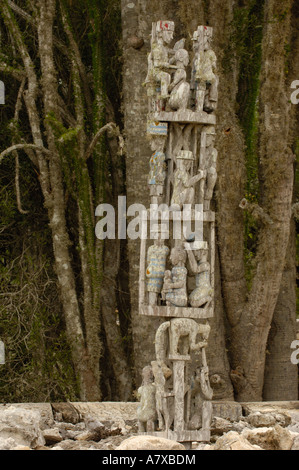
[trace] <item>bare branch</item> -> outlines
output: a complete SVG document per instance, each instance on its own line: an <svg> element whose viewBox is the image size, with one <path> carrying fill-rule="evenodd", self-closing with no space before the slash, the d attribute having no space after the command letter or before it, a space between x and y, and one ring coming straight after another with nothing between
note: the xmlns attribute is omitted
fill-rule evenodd
<svg viewBox="0 0 299 470"><path fill-rule="evenodd" d="M17 69L14 68L10 66L3 62L1 62L0 67L0 72L6 73L12 76L17 80L20 81L22 80L25 74L24 71Z"/></svg>
<svg viewBox="0 0 299 470"><path fill-rule="evenodd" d="M28 213L28 211L24 211L22 208L21 200L21 196L19 180L20 170L19 160L19 156L17 151L14 151L13 154L15 157L15 184L16 192L17 206L20 213L24 215ZM25 77L22 81L18 94L15 109L14 119L13 123L14 131L17 132L17 124L19 120L19 115L22 105L22 97L24 90L26 82L26 78Z"/></svg>
<svg viewBox="0 0 299 470"><path fill-rule="evenodd" d="M263 224L267 224L271 225L274 223L272 219L270 217L259 205L254 203L251 203L245 198L240 202L239 207L243 210L247 210L254 218L255 219L263 223Z"/></svg>
<svg viewBox="0 0 299 470"><path fill-rule="evenodd" d="M35 150L44 154L50 157L51 156L51 152L47 149L45 147L41 147L33 144L28 144L24 143L26 144L17 144L12 146L8 148L0 154L0 163L2 162L3 158L4 158L11 153L17 150L23 150L30 149Z"/></svg>
<svg viewBox="0 0 299 470"><path fill-rule="evenodd" d="M8 2L9 7L16 13L25 20L36 29L37 29L37 25L34 19L34 18L17 5L12 1L11 0L7 0ZM67 56L69 53L68 48L61 41L54 37L53 41L56 47Z"/></svg>
<svg viewBox="0 0 299 470"><path fill-rule="evenodd" d="M120 139L121 144L123 140L118 127L115 123L111 122L101 128L94 137L89 147L86 152L85 157L86 160L90 157L93 152L100 137L107 131L114 132ZM123 148L122 143L119 147Z"/></svg>
<svg viewBox="0 0 299 470"><path fill-rule="evenodd" d="M61 4L62 17L65 31L68 37L69 42L72 52L73 57L76 64L82 81L84 93L89 114L92 114L92 100L91 95L88 84L88 81L84 64L83 64L80 51L71 29L68 16L64 6L62 2Z"/></svg>
<svg viewBox="0 0 299 470"><path fill-rule="evenodd" d="M19 166L19 157L17 152L16 151L14 152L15 158L15 170L16 168L15 177L15 184L16 192L17 206L20 213L24 215L29 213L29 211L26 211L22 209L21 198L19 180L20 169Z"/></svg>

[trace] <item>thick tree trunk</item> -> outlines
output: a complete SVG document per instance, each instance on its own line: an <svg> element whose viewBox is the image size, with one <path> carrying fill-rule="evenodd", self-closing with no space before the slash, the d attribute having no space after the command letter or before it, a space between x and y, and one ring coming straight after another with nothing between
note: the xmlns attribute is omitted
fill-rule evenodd
<svg viewBox="0 0 299 470"><path fill-rule="evenodd" d="M268 340L263 395L263 399L267 401L277 401L298 400L298 367L292 363L290 358L291 354L290 346L296 337L296 269L294 261L296 256L295 229L295 224L292 220L292 226L287 253L287 257L285 267L283 272L280 290L273 317Z"/></svg>
<svg viewBox="0 0 299 470"><path fill-rule="evenodd" d="M292 220L285 267L283 272L279 295L275 309L268 341L266 361L265 379L263 396L264 400L298 400L298 367L292 364L290 358L290 346L296 336L296 229L294 220ZM292 39L290 43L290 52L287 84L290 84L299 77L299 7L294 2L292 10ZM292 145L296 152L297 139L299 130L299 111L298 106L293 105L290 111L290 130L289 141ZM296 199L296 191L294 191L294 202Z"/></svg>
<svg viewBox="0 0 299 470"><path fill-rule="evenodd" d="M285 91L285 44L289 42L290 28L290 15L291 1L284 2L283 6L272 0L267 0L265 7L265 28L263 42L263 49L260 103L260 125L261 201L263 208L272 220L273 224L265 223L260 230L256 260L257 266L247 304L243 310L239 321L232 330L232 350L233 364L236 369L234 376L238 400L245 401L258 401L262 399L267 341L273 315L279 292L285 260L290 231L291 209L293 186L293 155L288 145L290 108L288 97Z"/></svg>

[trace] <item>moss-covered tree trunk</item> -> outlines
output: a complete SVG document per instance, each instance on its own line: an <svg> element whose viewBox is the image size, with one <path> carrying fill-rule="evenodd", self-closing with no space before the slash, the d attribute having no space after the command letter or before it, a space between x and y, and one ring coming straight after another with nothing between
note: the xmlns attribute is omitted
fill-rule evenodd
<svg viewBox="0 0 299 470"><path fill-rule="evenodd" d="M296 230L295 221L292 220L286 259L278 298L274 313L268 340L266 361L266 365L263 396L265 400L294 400L298 399L298 367L290 362L290 345L296 336ZM299 11L298 4L293 2L291 22L291 35L289 44L286 44L286 85L289 90L289 95L292 91L290 86L299 75ZM289 142L292 149L298 159L299 112L298 106L292 104L290 111L290 123ZM295 204L298 193L295 186L293 201ZM296 183L298 189L298 180Z"/></svg>

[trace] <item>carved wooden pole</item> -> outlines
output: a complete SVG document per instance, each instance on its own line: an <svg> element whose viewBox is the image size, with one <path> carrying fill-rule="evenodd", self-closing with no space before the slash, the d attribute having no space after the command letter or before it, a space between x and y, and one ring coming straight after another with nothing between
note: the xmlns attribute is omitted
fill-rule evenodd
<svg viewBox="0 0 299 470"><path fill-rule="evenodd" d="M217 152L214 148L218 86L215 54L211 47L213 28L200 25L193 35L192 73L189 79L186 70L192 55L184 48L185 40L181 39L171 47L175 29L174 22L160 21L152 25L151 51L148 58L148 72L145 82L149 105L147 132L153 153L150 159L150 172L148 182L152 206L156 204L157 213L160 205L164 205L164 211L153 235L153 240L142 240L140 258L139 314L166 319L156 332L156 360L151 363L156 394L156 398L153 404L151 387L141 387L141 403L148 403L147 413L140 404L138 413L140 428L146 433L179 441L189 448L193 441L209 441L212 415L212 394L205 351L208 343L210 328L207 322L214 314L215 230L215 213L210 210L210 203L217 175L216 170ZM153 431L152 421L145 422L144 416L153 416L156 412L156 420ZM182 230L178 230L178 221L183 221ZM167 223L169 237L165 237ZM149 373L146 367L143 374Z"/></svg>

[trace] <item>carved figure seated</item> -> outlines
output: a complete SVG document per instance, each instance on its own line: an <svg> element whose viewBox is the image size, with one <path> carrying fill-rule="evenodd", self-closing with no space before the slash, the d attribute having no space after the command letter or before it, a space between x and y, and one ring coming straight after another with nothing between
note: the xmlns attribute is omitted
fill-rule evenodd
<svg viewBox="0 0 299 470"><path fill-rule="evenodd" d="M183 247L174 247L171 252L170 260L173 266L171 273L171 279L169 273L164 281L163 290L163 295L165 298L167 306L172 306L185 307L188 301L186 284L187 282L187 270L184 265L186 261L186 253Z"/></svg>
<svg viewBox="0 0 299 470"><path fill-rule="evenodd" d="M173 80L169 87L170 94L169 103L170 108L174 110L186 110L188 106L189 102L190 90L190 85L187 81L187 76L185 68L189 63L189 56L188 52L184 49L178 49L175 54L175 60L177 68L177 71L175 72Z"/></svg>
<svg viewBox="0 0 299 470"><path fill-rule="evenodd" d="M185 204L193 204L194 200L195 192L194 185L198 182L206 177L206 171L200 170L197 175L191 177L191 170L194 159L193 153L189 151L181 151L177 157L177 167L174 174L173 194L172 195L171 204L174 208L177 207L179 211Z"/></svg>

